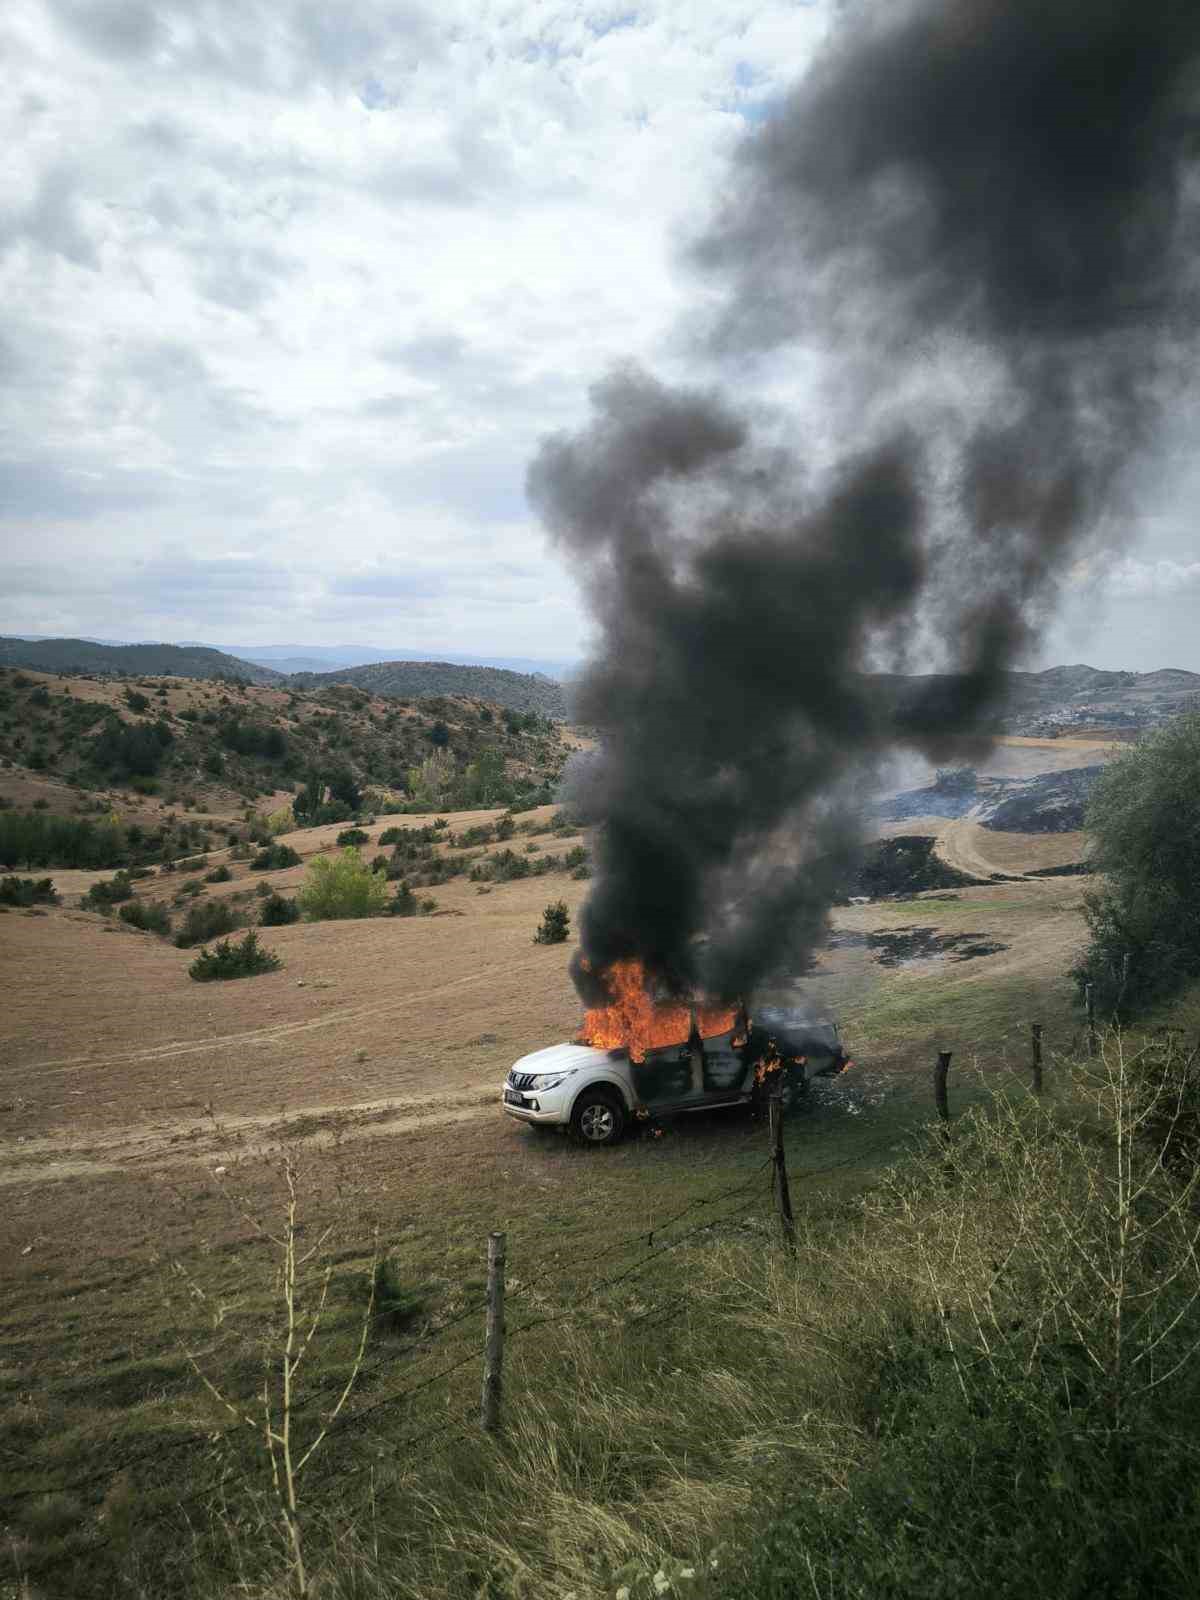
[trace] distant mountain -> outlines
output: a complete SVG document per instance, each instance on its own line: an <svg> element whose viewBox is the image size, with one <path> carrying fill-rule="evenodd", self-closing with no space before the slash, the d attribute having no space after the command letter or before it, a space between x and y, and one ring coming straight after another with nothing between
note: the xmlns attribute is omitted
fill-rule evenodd
<svg viewBox="0 0 1200 1600"><path fill-rule="evenodd" d="M1006 675L1006 695L987 731L1018 736L1053 737L1082 731L1119 734L1153 727L1185 711L1200 710L1200 675L1179 669L1162 669L1148 673L1101 670L1082 664L1053 667L1040 672L1011 672ZM941 675L880 675L874 679L882 692L903 704L919 695L927 705ZM953 679L943 681L951 689Z"/></svg>
<svg viewBox="0 0 1200 1600"><path fill-rule="evenodd" d="M518 673L500 668L445 662L397 660L319 674L302 672L288 679L288 686L308 691L336 684L351 684L372 694L412 699L430 695L467 695L517 711L535 711L559 721L568 718L567 694L562 685L547 676Z"/></svg>
<svg viewBox="0 0 1200 1600"><path fill-rule="evenodd" d="M1104 671L1082 664L1051 668L1039 673L1014 672L1009 675L1011 687L1005 721L1006 731L1023 734L1062 733L1078 727L1146 728L1189 710L1200 709L1200 675L1179 669L1162 669L1147 673Z"/></svg>
<svg viewBox="0 0 1200 1600"><path fill-rule="evenodd" d="M211 679L221 676L240 678L248 682L260 684L281 682L283 676L277 671L210 648L157 644L106 645L83 639L47 639L31 640L0 636L0 664L53 673L127 674Z"/></svg>
<svg viewBox="0 0 1200 1600"><path fill-rule="evenodd" d="M303 672L326 672L343 668L403 661L429 661L431 652L419 652L405 648L375 649L349 645L323 646L304 644L286 644L265 646L229 646L230 654L288 673ZM573 676L579 669L579 661L469 654L453 651L439 653L438 660L448 659L451 664L491 667L560 680Z"/></svg>

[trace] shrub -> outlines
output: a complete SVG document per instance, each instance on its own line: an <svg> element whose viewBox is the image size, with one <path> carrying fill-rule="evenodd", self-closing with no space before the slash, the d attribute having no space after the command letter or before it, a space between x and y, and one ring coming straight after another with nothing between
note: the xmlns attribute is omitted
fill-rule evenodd
<svg viewBox="0 0 1200 1600"><path fill-rule="evenodd" d="M280 834L291 830L295 825L295 817L290 807L282 807L277 810L268 814L265 822L271 834Z"/></svg>
<svg viewBox="0 0 1200 1600"><path fill-rule="evenodd" d="M133 900L121 906L118 915L123 921L143 931L152 932L164 937L169 936L172 926L170 916L165 906L155 903Z"/></svg>
<svg viewBox="0 0 1200 1600"><path fill-rule="evenodd" d="M423 1293L406 1285L393 1258L385 1256L378 1260L375 1267L373 1289L374 1325L381 1330L398 1335L406 1333L426 1309L426 1301Z"/></svg>
<svg viewBox="0 0 1200 1600"><path fill-rule="evenodd" d="M566 942L569 937L570 927L570 915L565 902L559 901L545 906L541 923L533 937L533 942L540 944L554 944Z"/></svg>
<svg viewBox="0 0 1200 1600"><path fill-rule="evenodd" d="M156 773L173 738L170 728L164 721L124 724L114 716L91 742L88 751L93 764L104 772L119 772L131 775L152 776Z"/></svg>
<svg viewBox="0 0 1200 1600"><path fill-rule="evenodd" d="M128 851L126 834L115 820L96 821L89 818L54 817L39 811L20 812L5 809L0 817L0 862L11 867L24 866L30 868L53 866L86 869L119 867L125 861Z"/></svg>
<svg viewBox="0 0 1200 1600"><path fill-rule="evenodd" d="M267 846L251 859L251 868L256 871L271 871L283 869L301 864L301 858L295 850L284 844L277 843Z"/></svg>
<svg viewBox="0 0 1200 1600"><path fill-rule="evenodd" d="M221 864L205 875L205 882L211 884L231 881L232 874L228 866Z"/></svg>
<svg viewBox="0 0 1200 1600"><path fill-rule="evenodd" d="M219 941L211 952L204 948L189 967L189 977L198 982L241 978L278 970L282 964L277 955L259 945L257 932L250 930L240 942L232 943L227 939Z"/></svg>
<svg viewBox="0 0 1200 1600"><path fill-rule="evenodd" d="M240 920L232 907L226 901L216 900L192 905L188 910L186 917L174 940L177 948L187 948L205 943L235 930L241 925Z"/></svg>
<svg viewBox="0 0 1200 1600"><path fill-rule="evenodd" d="M347 847L337 856L319 856L309 863L307 875L298 897L302 911L309 920L327 920L364 917L380 914L386 909L388 896L386 874L372 871L356 847Z"/></svg>
<svg viewBox="0 0 1200 1600"><path fill-rule="evenodd" d="M56 904L60 902L52 881L49 877L38 880L5 875L0 881L0 905L18 907L29 907L39 904Z"/></svg>
<svg viewBox="0 0 1200 1600"><path fill-rule="evenodd" d="M1103 887L1085 894L1085 916L1092 939L1072 973L1081 990L1092 982L1098 1007L1114 1015L1128 1014L1177 989L1200 974L1200 713L1190 713L1157 730L1112 763L1096 781L1087 810L1086 825L1093 838L1093 862L1104 877Z"/></svg>
<svg viewBox="0 0 1200 1600"><path fill-rule="evenodd" d="M281 926L298 922L301 914L299 904L295 898L287 898L277 893L270 893L262 901L259 920L261 926Z"/></svg>
<svg viewBox="0 0 1200 1600"><path fill-rule="evenodd" d="M92 885L83 898L82 903L85 908L106 911L114 904L131 899L134 892L131 880L126 872L120 871L110 880L102 880Z"/></svg>
<svg viewBox="0 0 1200 1600"><path fill-rule="evenodd" d="M416 915L418 911L418 902L415 894L406 880L401 880L394 896L388 906L389 915L407 917Z"/></svg>
<svg viewBox="0 0 1200 1600"><path fill-rule="evenodd" d="M363 829L353 827L341 831L336 838L337 847L360 846L369 842L369 836Z"/></svg>
<svg viewBox="0 0 1200 1600"><path fill-rule="evenodd" d="M378 842L381 846L398 844L409 831L396 826L385 829L380 836Z"/></svg>
<svg viewBox="0 0 1200 1600"><path fill-rule="evenodd" d="M130 709L137 714L142 714L150 710L150 701L146 696L135 690L127 688L124 694L125 700Z"/></svg>
<svg viewBox="0 0 1200 1600"><path fill-rule="evenodd" d="M563 858L563 867L569 871L582 866L587 866L589 858L586 848L582 846L575 846L566 852Z"/></svg>

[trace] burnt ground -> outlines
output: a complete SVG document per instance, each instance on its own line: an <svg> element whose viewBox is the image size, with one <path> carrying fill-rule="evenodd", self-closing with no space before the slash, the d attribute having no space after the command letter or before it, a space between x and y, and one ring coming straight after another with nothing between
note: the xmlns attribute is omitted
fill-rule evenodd
<svg viewBox="0 0 1200 1600"><path fill-rule="evenodd" d="M919 962L948 959L959 962L1000 953L1008 949L1008 945L982 933L968 932L943 933L935 926L902 925L894 928L864 932L837 930L830 937L827 948L837 950L861 949L870 951L875 961L882 967L898 968ZM938 896L940 902L958 897Z"/></svg>
<svg viewBox="0 0 1200 1600"><path fill-rule="evenodd" d="M877 899L893 896L907 896L925 891L973 886L991 880L970 876L948 865L935 854L935 836L923 835L902 835L877 841L870 847L864 860L840 900L845 903L852 897L862 896Z"/></svg>
<svg viewBox="0 0 1200 1600"><path fill-rule="evenodd" d="M979 819L983 826L992 830L1026 833L1072 832L1083 827L1087 803L1096 780L1104 770L1103 766L1097 765L1039 776L1008 787L1005 796L982 812Z"/></svg>

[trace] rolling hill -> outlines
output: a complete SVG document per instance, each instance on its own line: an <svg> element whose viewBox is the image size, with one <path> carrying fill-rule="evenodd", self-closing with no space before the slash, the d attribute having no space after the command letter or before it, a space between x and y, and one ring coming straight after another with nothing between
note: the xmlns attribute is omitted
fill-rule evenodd
<svg viewBox="0 0 1200 1600"><path fill-rule="evenodd" d="M31 640L4 636L0 640L0 664L56 674L133 674L201 679L236 678L255 684L281 683L283 675L276 670L209 648L150 643L113 646L72 638Z"/></svg>
<svg viewBox="0 0 1200 1600"><path fill-rule="evenodd" d="M534 712L561 722L568 717L568 699L562 684L551 678L482 666L468 666L445 662L423 662L402 660L347 668L325 673L301 673L288 678L288 686L309 692L331 685L350 684L370 694L392 698L415 699L431 695L462 695L521 712Z"/></svg>

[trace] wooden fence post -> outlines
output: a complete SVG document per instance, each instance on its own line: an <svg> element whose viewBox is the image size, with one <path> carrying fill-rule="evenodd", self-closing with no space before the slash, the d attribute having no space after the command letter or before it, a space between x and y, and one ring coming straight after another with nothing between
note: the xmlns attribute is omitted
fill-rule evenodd
<svg viewBox="0 0 1200 1600"><path fill-rule="evenodd" d="M947 1085L948 1072L953 1053L944 1051L938 1054L934 1075L934 1093L937 1115L944 1125L949 1123L949 1111Z"/></svg>
<svg viewBox="0 0 1200 1600"><path fill-rule="evenodd" d="M496 1431L500 1422L504 1336L505 1254L506 1236L504 1232L491 1232L488 1238L487 1271L487 1306L485 1352L481 1407L481 1423L484 1431Z"/></svg>
<svg viewBox="0 0 1200 1600"><path fill-rule="evenodd" d="M794 1218L791 1205L783 1136L784 1107L781 1093L774 1093L768 1101L770 1143L773 1166L773 1183L784 1241L788 1249L794 1252L796 1243Z"/></svg>
<svg viewBox="0 0 1200 1600"><path fill-rule="evenodd" d="M1085 1001L1087 1024L1087 1050L1089 1058L1095 1058L1097 1051L1097 1041L1095 1019L1094 985L1090 982L1085 985Z"/></svg>
<svg viewBox="0 0 1200 1600"><path fill-rule="evenodd" d="M1042 1043L1043 1025L1035 1022L1032 1026L1032 1086L1035 1093L1041 1094L1043 1089L1042 1062Z"/></svg>

